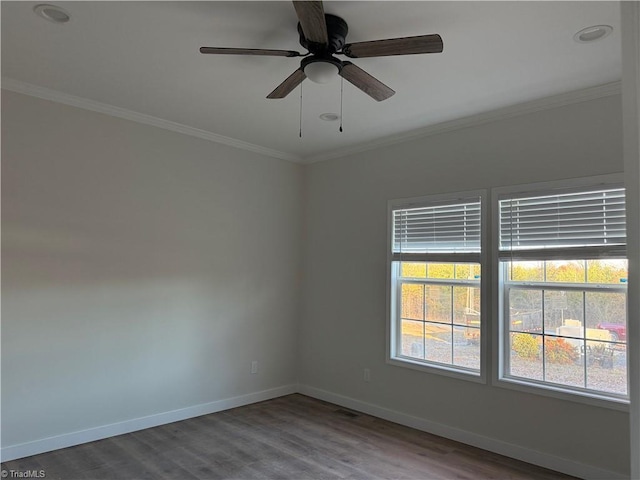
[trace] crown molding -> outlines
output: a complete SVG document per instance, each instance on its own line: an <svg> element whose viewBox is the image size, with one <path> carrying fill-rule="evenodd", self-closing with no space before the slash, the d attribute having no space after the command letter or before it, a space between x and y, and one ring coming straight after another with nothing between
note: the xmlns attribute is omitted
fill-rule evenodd
<svg viewBox="0 0 640 480"><path fill-rule="evenodd" d="M2 77L2 89L24 94L120 118L184 134L283 160L308 164L344 157L430 136L476 126L491 122L561 107L614 95L621 95L621 82L619 81L538 99L501 108L393 135L354 146L304 157L272 149L156 117L27 83L7 77Z"/></svg>
<svg viewBox="0 0 640 480"><path fill-rule="evenodd" d="M400 143L470 127L478 126L486 123L557 108L610 96L621 94L621 81L606 84L542 98L505 107L461 118L390 136L364 144L319 154L304 158L304 163L314 163L378 149Z"/></svg>
<svg viewBox="0 0 640 480"><path fill-rule="evenodd" d="M6 77L2 77L1 88L6 90L52 101L79 108L120 118L199 138L221 144L279 159L298 163L303 160L299 156L257 145L164 119L80 97Z"/></svg>

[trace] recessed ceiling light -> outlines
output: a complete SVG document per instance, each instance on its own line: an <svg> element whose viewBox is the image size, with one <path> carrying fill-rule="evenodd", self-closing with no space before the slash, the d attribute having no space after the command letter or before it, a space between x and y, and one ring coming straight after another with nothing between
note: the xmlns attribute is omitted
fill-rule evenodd
<svg viewBox="0 0 640 480"><path fill-rule="evenodd" d="M339 115L338 115L334 113L324 113L318 116L321 120L328 121L335 121L339 119L340 118Z"/></svg>
<svg viewBox="0 0 640 480"><path fill-rule="evenodd" d="M34 12L39 16L51 22L60 24L68 22L70 19L70 15L67 11L60 7L54 5L46 4L40 4L33 7Z"/></svg>
<svg viewBox="0 0 640 480"><path fill-rule="evenodd" d="M574 40L580 43L587 43L602 39L609 35L613 29L610 25L597 25L595 26L587 27L577 32L574 36Z"/></svg>

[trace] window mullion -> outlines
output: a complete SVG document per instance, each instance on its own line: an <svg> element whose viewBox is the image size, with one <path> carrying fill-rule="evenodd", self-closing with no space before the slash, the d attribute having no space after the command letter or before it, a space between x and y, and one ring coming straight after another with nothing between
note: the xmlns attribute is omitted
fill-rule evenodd
<svg viewBox="0 0 640 480"><path fill-rule="evenodd" d="M454 347L454 325L453 327L454 303L453 295L454 293L453 286L449 286L450 294L450 319L451 341L451 361L455 366ZM454 277L455 275L455 265L454 267Z"/></svg>
<svg viewBox="0 0 640 480"><path fill-rule="evenodd" d="M427 342L426 321L427 311L426 312L427 307L426 298L427 292L426 285L423 285L422 302L422 343L423 347L422 358L426 360L427 358L426 344Z"/></svg>
<svg viewBox="0 0 640 480"><path fill-rule="evenodd" d="M583 352L584 352L582 360L583 360L584 378L584 388L587 389L587 377L588 373L587 366L587 359L588 351L587 344L586 325L587 321L586 300L586 292L582 292L582 300L583 322Z"/></svg>
<svg viewBox="0 0 640 480"><path fill-rule="evenodd" d="M546 383L546 341L545 318L545 291L544 288L541 292L541 303L542 313L541 311L542 319L542 359L543 375L543 379ZM546 272L546 265L545 270Z"/></svg>

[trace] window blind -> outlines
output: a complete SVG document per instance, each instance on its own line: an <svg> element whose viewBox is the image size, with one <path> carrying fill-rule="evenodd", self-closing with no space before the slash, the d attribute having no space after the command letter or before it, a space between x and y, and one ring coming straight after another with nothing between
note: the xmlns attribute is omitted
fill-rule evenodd
<svg viewBox="0 0 640 480"><path fill-rule="evenodd" d="M515 252L537 254L552 250L558 250L582 252L586 251L624 255L626 243L625 210L625 193L623 188L600 188L596 189L550 194L546 195L505 198L499 200L500 224L500 257L508 256Z"/></svg>
<svg viewBox="0 0 640 480"><path fill-rule="evenodd" d="M479 196L472 199L456 200L455 202L406 208L400 208L393 210L393 229L392 250L393 254L458 253L479 253L481 246L481 206Z"/></svg>

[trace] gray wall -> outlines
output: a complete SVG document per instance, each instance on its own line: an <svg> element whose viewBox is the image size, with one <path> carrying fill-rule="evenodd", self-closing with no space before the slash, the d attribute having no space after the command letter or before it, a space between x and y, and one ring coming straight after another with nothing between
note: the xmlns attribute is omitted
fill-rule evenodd
<svg viewBox="0 0 640 480"><path fill-rule="evenodd" d="M628 417L626 413L390 366L385 363L386 279L386 204L390 199L622 171L620 98L616 96L487 124L304 167L131 122L2 91L2 437L3 447L291 384L295 382L505 442L625 474L629 466ZM250 361L260 361L260 374L250 375ZM372 369L372 382L361 381L364 367Z"/></svg>
<svg viewBox="0 0 640 480"><path fill-rule="evenodd" d="M629 467L629 418L627 413L494 387L388 365L385 361L387 226L387 201L391 199L619 172L623 172L620 96L615 96L481 125L335 160L313 164L307 172L307 228L304 248L305 296L301 329L300 383L309 386L494 439L609 470L626 473ZM372 383L363 383L364 367L371 368Z"/></svg>
<svg viewBox="0 0 640 480"><path fill-rule="evenodd" d="M296 327L298 316L301 215L300 166L147 126L30 97L2 91L2 437L3 447L296 383ZM259 360L259 375L250 375L251 360Z"/></svg>

